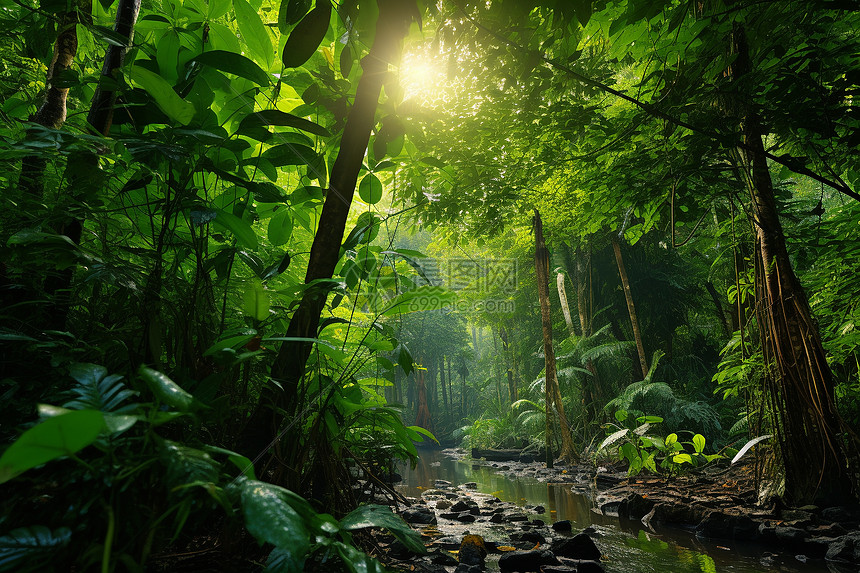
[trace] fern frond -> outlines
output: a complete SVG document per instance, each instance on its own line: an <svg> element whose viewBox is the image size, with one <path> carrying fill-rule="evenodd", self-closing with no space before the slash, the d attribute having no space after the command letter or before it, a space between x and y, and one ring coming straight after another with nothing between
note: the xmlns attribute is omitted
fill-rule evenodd
<svg viewBox="0 0 860 573"><path fill-rule="evenodd" d="M73 399L66 402L63 407L71 409L89 409L113 413L125 413L136 409L137 405L133 403L120 406L123 402L138 393L128 389L121 381L124 377L120 375L108 375L107 369L103 366L87 363L75 363L70 368L70 376L79 383L69 391Z"/></svg>

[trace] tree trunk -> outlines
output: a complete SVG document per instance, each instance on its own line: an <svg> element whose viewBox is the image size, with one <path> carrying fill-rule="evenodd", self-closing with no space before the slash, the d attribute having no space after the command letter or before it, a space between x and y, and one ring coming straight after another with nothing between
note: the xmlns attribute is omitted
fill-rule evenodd
<svg viewBox="0 0 860 573"><path fill-rule="evenodd" d="M74 6L72 10L63 14L60 18L57 36L53 50L52 58L47 70L45 99L35 115L30 120L45 127L57 130L63 126L67 113L67 96L70 88L58 87L54 80L63 72L70 69L76 55L78 44L76 28L78 16ZM47 162L44 156L26 156L21 164L20 185L29 195L40 200L43 193L43 177Z"/></svg>
<svg viewBox="0 0 860 573"><path fill-rule="evenodd" d="M706 289L711 297L715 308L717 317L724 332L727 337L731 336L730 324L725 314L718 294L712 282L706 280L705 285Z"/></svg>
<svg viewBox="0 0 860 573"><path fill-rule="evenodd" d="M558 384L554 351L552 344L552 324L550 311L549 290L549 258L542 231L542 222L539 214L536 209L533 222L535 235L535 266L540 304L545 358L545 381L547 412L548 420L550 404L554 403L559 419L559 426L562 439L562 447L560 456L564 461L572 463L576 460L576 455ZM552 456L548 453L547 460Z"/></svg>
<svg viewBox="0 0 860 573"><path fill-rule="evenodd" d="M444 410L446 416L449 411L449 405L447 388L445 376L445 364L444 355L441 355L439 359L439 372L442 395ZM443 418L444 421L444 415Z"/></svg>
<svg viewBox="0 0 860 573"><path fill-rule="evenodd" d="M416 378L417 400L418 407L415 421L415 425L426 429L433 432L433 425L428 405L426 385L424 372L425 368L416 368Z"/></svg>
<svg viewBox="0 0 860 573"><path fill-rule="evenodd" d="M557 288L561 307L567 327L570 336L576 336L576 334L569 306L565 286L565 277L564 273L560 272L557 275Z"/></svg>
<svg viewBox="0 0 860 573"><path fill-rule="evenodd" d="M128 43L124 46L110 45L106 54L103 66L100 83L94 95L87 119L94 129L103 135L108 136L111 127L116 97L116 91L102 86L103 82L114 86L116 79L116 71L123 65L128 46L132 45L135 25L137 20L142 0L120 0L118 7L114 30L117 36L128 39Z"/></svg>
<svg viewBox="0 0 860 573"><path fill-rule="evenodd" d="M513 375L512 354L512 350L509 343L509 333L503 325L500 329L500 335L503 345L503 349L505 356L505 360L510 401L512 404L518 400L518 394L516 382Z"/></svg>
<svg viewBox="0 0 860 573"><path fill-rule="evenodd" d="M414 3L395 0L378 0L379 12L376 35L370 53L362 61L363 73L358 85L353 106L349 113L342 137L340 149L332 169L330 183L310 253L305 283L319 279L331 278L339 258L341 245L358 175L366 152L371 131L375 123L375 115L383 81L387 74L389 63L394 61L411 22ZM281 345L271 371L271 381L264 386L256 409L249 420L240 442L241 450L254 457L275 443L271 437L277 436L283 419L277 410L284 409L290 422L298 422L295 418L299 404L299 387L313 343L304 341L287 341ZM327 295L311 288L303 297L288 326L286 338L316 338L321 313L326 303ZM286 441L292 446L299 441Z"/></svg>
<svg viewBox="0 0 860 573"><path fill-rule="evenodd" d="M633 333L636 345L643 378L647 378L649 369L646 357L640 328L626 270L617 236L612 234L611 239L627 305Z"/></svg>
<svg viewBox="0 0 860 573"><path fill-rule="evenodd" d="M592 322L591 311L592 311L591 298L591 281L590 277L591 267L591 256L589 251L587 262L583 263L583 256L578 248L575 255L576 261L576 268L577 306L583 337L591 336L592 332L591 326Z"/></svg>
<svg viewBox="0 0 860 573"><path fill-rule="evenodd" d="M805 293L793 271L777 209L763 142L763 131L754 109L742 109L744 148L741 152L744 164L746 181L752 201L752 215L761 272L757 274L758 311L761 318L762 346L769 369L767 381L779 451L785 472L785 494L789 502L796 505L815 503L844 503L852 493L846 461L856 456L856 437L844 428L835 405L833 376L828 364L817 325L813 321ZM739 26L733 31L732 50L737 56L732 73L734 80L746 79L751 68L745 31Z"/></svg>

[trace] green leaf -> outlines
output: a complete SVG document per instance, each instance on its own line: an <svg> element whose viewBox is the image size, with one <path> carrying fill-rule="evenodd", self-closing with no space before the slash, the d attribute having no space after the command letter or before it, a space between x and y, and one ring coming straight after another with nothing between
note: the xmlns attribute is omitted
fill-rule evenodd
<svg viewBox="0 0 860 573"><path fill-rule="evenodd" d="M279 548L291 550L296 559L303 558L310 548L309 533L302 518L287 501L286 490L276 486L255 480L244 480L241 486L241 503L247 529L258 541L270 543Z"/></svg>
<svg viewBox="0 0 860 573"><path fill-rule="evenodd" d="M196 112L193 104L181 98L173 89L170 84L157 74L139 66L132 66L127 73L130 80L142 88L152 97L159 108L171 119L183 125L188 125Z"/></svg>
<svg viewBox="0 0 860 573"><path fill-rule="evenodd" d="M99 412L92 410L78 410L68 412L48 419L28 430L9 446L0 458L0 483L5 483L25 471L58 458L72 455L94 442L105 428L104 416Z"/></svg>
<svg viewBox="0 0 860 573"><path fill-rule="evenodd" d="M228 460L236 466L247 478L256 479L255 471L253 463L250 459L231 450L211 445L205 445L204 449L211 452L224 454L228 456Z"/></svg>
<svg viewBox="0 0 860 573"><path fill-rule="evenodd" d="M678 464L687 463L693 464L692 458L689 454L685 453L675 454L672 459L674 463Z"/></svg>
<svg viewBox="0 0 860 573"><path fill-rule="evenodd" d="M312 0L282 0L280 6L278 16L278 26L281 33L286 34L289 27L294 25L302 19L308 12L311 8L312 4Z"/></svg>
<svg viewBox="0 0 860 573"><path fill-rule="evenodd" d="M671 433L665 438L665 442L666 446L670 446L678 441L678 437L676 433Z"/></svg>
<svg viewBox="0 0 860 573"><path fill-rule="evenodd" d="M609 445L611 445L623 437L627 434L629 430L625 429L614 432L606 437L601 443L596 451L599 452Z"/></svg>
<svg viewBox="0 0 860 573"><path fill-rule="evenodd" d="M293 548L286 547L284 548L277 547L270 552L267 559L264 573L302 573L306 559L306 555L297 555Z"/></svg>
<svg viewBox="0 0 860 573"><path fill-rule="evenodd" d="M232 0L209 0L208 5L207 16L209 20L214 20L223 16L229 12L232 4Z"/></svg>
<svg viewBox="0 0 860 573"><path fill-rule="evenodd" d="M254 250L258 250L258 243L257 238L250 224L242 219L232 214L220 209L215 209L217 214L216 218L212 221L215 225L231 231L236 238L238 243L249 249Z"/></svg>
<svg viewBox="0 0 860 573"><path fill-rule="evenodd" d="M383 192L383 187L381 182L376 175L369 173L361 181L359 185L359 195L362 201L371 205L378 203L381 200Z"/></svg>
<svg viewBox="0 0 860 573"><path fill-rule="evenodd" d="M263 158L268 160L276 167L281 167L291 165L308 165L316 161L318 155L312 148L302 145L291 143L283 144L268 148L262 155Z"/></svg>
<svg viewBox="0 0 860 573"><path fill-rule="evenodd" d="M279 246L287 243L292 235L293 227L293 220L289 208L282 206L275 213L275 214L269 222L268 229L268 238L272 245Z"/></svg>
<svg viewBox="0 0 860 573"><path fill-rule="evenodd" d="M704 449L706 444L706 440L704 436L700 434L695 434L692 440L695 451L700 454L702 453Z"/></svg>
<svg viewBox="0 0 860 573"><path fill-rule="evenodd" d="M245 289L243 296L243 312L248 316L260 322L269 316L269 300L266 292L259 279L254 279Z"/></svg>
<svg viewBox="0 0 860 573"><path fill-rule="evenodd" d="M262 86L270 85L270 75L249 58L233 52L221 50L212 50L201 54L190 60L188 63L197 63L214 68L220 71L232 74L252 81Z"/></svg>
<svg viewBox="0 0 860 573"><path fill-rule="evenodd" d="M233 0L233 5L240 34L253 55L262 60L265 64L266 69L270 68L273 62L274 52L273 46L267 30L258 13L246 0Z"/></svg>
<svg viewBox="0 0 860 573"><path fill-rule="evenodd" d="M411 528L402 518L392 512L388 507L379 505L363 505L348 514L340 521L341 527L346 530L353 530L371 527L381 527L387 529L410 550L416 553L422 554L426 553L426 549L418 533Z"/></svg>
<svg viewBox="0 0 860 573"><path fill-rule="evenodd" d="M0 538L0 571L19 571L26 564L28 570L51 570L48 566L56 551L68 545L71 539L71 530L65 526L52 531L44 526L33 526L15 529ZM36 569L40 566L45 566L45 569Z"/></svg>
<svg viewBox="0 0 860 573"><path fill-rule="evenodd" d="M187 412L194 408L196 404L192 395L188 393L163 373L147 367L141 366L137 372L144 380L155 395L161 402L182 412Z"/></svg>
<svg viewBox="0 0 860 573"><path fill-rule="evenodd" d="M397 296L392 300L381 314L384 316L389 316L414 312L432 310L439 310L450 306L456 299L456 294L442 287L432 286L422 286L415 289L408 291Z"/></svg>
<svg viewBox="0 0 860 573"><path fill-rule="evenodd" d="M239 134L261 127L273 125L275 126L290 127L327 138L331 135L328 130L316 123L295 115L272 109L274 110L263 110L251 113L242 119L239 126Z"/></svg>
<svg viewBox="0 0 860 573"><path fill-rule="evenodd" d="M295 27L288 38L283 51L282 60L285 67L293 68L302 66L316 51L328 31L331 14L331 3L327 0L318 0L315 8L306 15Z"/></svg>

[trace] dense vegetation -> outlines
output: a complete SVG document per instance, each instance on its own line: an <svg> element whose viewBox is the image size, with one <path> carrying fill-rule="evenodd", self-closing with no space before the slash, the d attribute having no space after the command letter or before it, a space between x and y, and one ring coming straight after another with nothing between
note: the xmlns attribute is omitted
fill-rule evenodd
<svg viewBox="0 0 860 573"><path fill-rule="evenodd" d="M0 173L0 409L0 486L7 503L0 521L0 570L141 570L151 558L203 544L272 570L382 570L360 551L363 528L386 527L407 546L422 547L405 524L380 505L359 505L379 490L396 496L387 484L395 460L415 460L417 442L439 439L481 448L546 447L572 462L619 456L635 471L674 474L730 455L752 440L761 463L762 491L796 504L836 502L858 494L860 403L860 298L856 283L860 125L860 15L851 3L829 0L688 2L683 0L423 2L390 0L162 0L13 0L1 6L0 154L7 168Z"/></svg>

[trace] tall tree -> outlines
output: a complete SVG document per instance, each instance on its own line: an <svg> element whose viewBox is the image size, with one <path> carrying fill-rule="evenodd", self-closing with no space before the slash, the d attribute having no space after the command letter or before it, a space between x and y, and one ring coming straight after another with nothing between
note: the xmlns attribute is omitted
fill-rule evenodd
<svg viewBox="0 0 860 573"><path fill-rule="evenodd" d="M577 458L576 452L571 435L570 426L566 416L557 377L556 363L552 340L552 322L550 310L549 291L549 255L543 234L542 223L539 212L535 210L533 221L533 227L535 235L535 252L534 256L540 306L543 335L543 343L545 358L545 397L548 417L552 403L558 416L562 445L560 458L568 462L574 462ZM551 468L551 455L548 451L547 456L548 464Z"/></svg>

